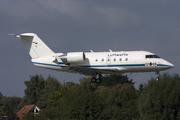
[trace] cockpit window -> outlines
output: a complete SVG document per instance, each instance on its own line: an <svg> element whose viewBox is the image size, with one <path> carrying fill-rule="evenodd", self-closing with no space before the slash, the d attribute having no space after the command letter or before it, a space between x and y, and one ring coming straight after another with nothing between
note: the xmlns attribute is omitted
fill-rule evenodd
<svg viewBox="0 0 180 120"><path fill-rule="evenodd" d="M153 55L155 59L156 58L161 58L159 56L155 55Z"/></svg>
<svg viewBox="0 0 180 120"><path fill-rule="evenodd" d="M146 58L161 58L159 56L155 55L146 55Z"/></svg>

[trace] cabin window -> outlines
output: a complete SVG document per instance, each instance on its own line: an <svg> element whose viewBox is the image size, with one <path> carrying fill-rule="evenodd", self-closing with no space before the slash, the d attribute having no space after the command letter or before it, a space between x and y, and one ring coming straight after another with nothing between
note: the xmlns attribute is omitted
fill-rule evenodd
<svg viewBox="0 0 180 120"><path fill-rule="evenodd" d="M109 57L108 60L109 61L110 61Z"/></svg>
<svg viewBox="0 0 180 120"><path fill-rule="evenodd" d="M121 57L119 60L120 61L122 61Z"/></svg>
<svg viewBox="0 0 180 120"><path fill-rule="evenodd" d="M104 61L103 57L102 59L102 63Z"/></svg>
<svg viewBox="0 0 180 120"><path fill-rule="evenodd" d="M116 61L116 58L114 58L114 61Z"/></svg>
<svg viewBox="0 0 180 120"><path fill-rule="evenodd" d="M128 58L124 59L127 61L128 61Z"/></svg>
<svg viewBox="0 0 180 120"><path fill-rule="evenodd" d="M96 63L98 60L99 59L95 59Z"/></svg>

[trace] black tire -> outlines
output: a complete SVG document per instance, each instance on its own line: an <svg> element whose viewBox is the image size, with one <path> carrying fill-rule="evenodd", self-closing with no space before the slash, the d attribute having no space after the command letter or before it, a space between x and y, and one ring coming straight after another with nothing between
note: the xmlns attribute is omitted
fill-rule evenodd
<svg viewBox="0 0 180 120"><path fill-rule="evenodd" d="M96 78L92 78L91 81L93 83L97 82L96 81Z"/></svg>
<svg viewBox="0 0 180 120"><path fill-rule="evenodd" d="M157 76L156 81L159 81L159 78Z"/></svg>
<svg viewBox="0 0 180 120"><path fill-rule="evenodd" d="M97 83L101 83L101 79L98 78L96 81Z"/></svg>

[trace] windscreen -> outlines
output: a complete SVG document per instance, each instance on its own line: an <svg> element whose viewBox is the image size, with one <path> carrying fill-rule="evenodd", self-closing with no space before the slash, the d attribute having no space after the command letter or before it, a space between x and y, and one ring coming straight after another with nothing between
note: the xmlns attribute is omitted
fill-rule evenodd
<svg viewBox="0 0 180 120"><path fill-rule="evenodd" d="M159 56L155 55L146 55L146 58L161 58Z"/></svg>

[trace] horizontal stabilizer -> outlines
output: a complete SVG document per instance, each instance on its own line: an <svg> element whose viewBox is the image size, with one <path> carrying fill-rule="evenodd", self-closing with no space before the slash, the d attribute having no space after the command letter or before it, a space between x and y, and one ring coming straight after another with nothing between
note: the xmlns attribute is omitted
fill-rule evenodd
<svg viewBox="0 0 180 120"><path fill-rule="evenodd" d="M21 35L17 34L7 34L10 35L18 37L32 37L34 36L30 33L26 33L24 34L19 34Z"/></svg>

